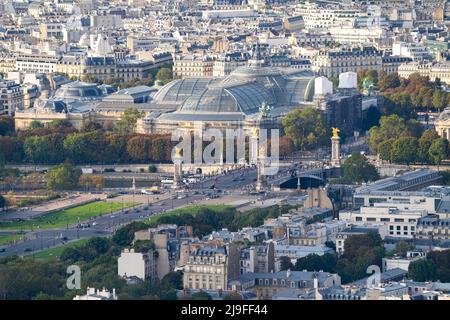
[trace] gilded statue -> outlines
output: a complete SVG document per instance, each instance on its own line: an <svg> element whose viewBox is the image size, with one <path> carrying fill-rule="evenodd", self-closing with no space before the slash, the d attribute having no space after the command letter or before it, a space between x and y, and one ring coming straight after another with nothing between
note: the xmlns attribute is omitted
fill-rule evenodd
<svg viewBox="0 0 450 320"><path fill-rule="evenodd" d="M339 134L340 130L338 128L334 128L333 126L332 131L332 138L339 138Z"/></svg>

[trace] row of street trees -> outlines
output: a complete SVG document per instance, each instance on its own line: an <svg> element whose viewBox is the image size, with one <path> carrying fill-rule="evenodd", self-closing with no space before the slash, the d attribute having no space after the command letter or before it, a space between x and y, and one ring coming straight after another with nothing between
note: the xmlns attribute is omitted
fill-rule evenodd
<svg viewBox="0 0 450 320"><path fill-rule="evenodd" d="M23 131L19 131L17 135L0 136L0 152L5 161L16 162L24 161L35 164L58 164L67 160L75 164L133 162L149 161L166 162L171 161L171 151L174 144L170 139L170 135L148 134L133 134L138 119L142 116L140 112L132 107L125 111L123 116L111 130L107 130L94 123L88 123L79 131L74 128L67 121L56 121L45 127L34 124L33 128Z"/></svg>
<svg viewBox="0 0 450 320"><path fill-rule="evenodd" d="M383 116L380 121L380 125L371 128L369 132L369 146L372 152L377 153L381 159L396 163L402 163L406 164L417 163L430 163L439 164L449 156L449 147L447 139L439 137L435 130L423 130L423 127L415 120L405 120L396 115Z"/></svg>
<svg viewBox="0 0 450 320"><path fill-rule="evenodd" d="M363 70L358 73L358 86L361 90L364 79L366 79L373 83L375 89L380 91L383 97L382 109L382 113L386 115L392 114L396 114L403 117L408 118L414 117L418 111L426 111L433 110L439 112L450 105L450 94L442 89L440 80L430 81L429 77L425 77L418 74L413 74L407 79L403 79L396 73L389 73L379 72L375 70Z"/></svg>

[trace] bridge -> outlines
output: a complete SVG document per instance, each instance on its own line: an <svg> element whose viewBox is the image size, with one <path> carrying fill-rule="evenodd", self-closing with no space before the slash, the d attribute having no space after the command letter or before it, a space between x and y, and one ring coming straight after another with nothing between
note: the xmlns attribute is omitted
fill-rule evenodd
<svg viewBox="0 0 450 320"><path fill-rule="evenodd" d="M307 168L293 168L285 170L281 172L277 175L273 177L268 179L268 184L271 185L274 190L285 189L296 189L300 186L300 189L317 188L321 186L325 185L327 178L334 176L335 168L321 167Z"/></svg>

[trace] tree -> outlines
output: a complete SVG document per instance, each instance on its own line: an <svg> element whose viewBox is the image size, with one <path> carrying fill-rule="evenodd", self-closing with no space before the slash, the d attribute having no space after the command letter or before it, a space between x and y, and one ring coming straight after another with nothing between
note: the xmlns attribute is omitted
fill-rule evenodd
<svg viewBox="0 0 450 320"><path fill-rule="evenodd" d="M120 246L128 246L133 241L135 232L138 231L148 228L148 227L149 226L142 222L133 222L123 227L118 229L113 236L112 239L113 242Z"/></svg>
<svg viewBox="0 0 450 320"><path fill-rule="evenodd" d="M396 255L398 255L402 257L406 257L407 251L414 249L414 245L408 243L404 241L400 241L398 242L397 242L394 249L392 253Z"/></svg>
<svg viewBox="0 0 450 320"><path fill-rule="evenodd" d="M407 129L404 119L403 119L396 115L392 115L390 116L384 116L380 118L380 127L372 127L369 132L369 146L372 152L376 153L378 149L378 145L382 142L392 139L396 139L402 135Z"/></svg>
<svg viewBox="0 0 450 320"><path fill-rule="evenodd" d="M397 73L392 73L381 76L378 82L379 89L383 92L392 89L399 87L401 84L400 78Z"/></svg>
<svg viewBox="0 0 450 320"><path fill-rule="evenodd" d="M175 289L179 290L183 289L183 277L181 272L172 271L165 275L161 281L161 286L167 288Z"/></svg>
<svg viewBox="0 0 450 320"><path fill-rule="evenodd" d="M9 135L14 133L15 129L14 121L14 117L8 116L0 116L0 136Z"/></svg>
<svg viewBox="0 0 450 320"><path fill-rule="evenodd" d="M337 261L337 255L328 253L321 256L314 254L310 254L305 257L298 259L295 265L295 270L300 271L306 270L309 271L318 271L322 270L326 272L335 272L336 265Z"/></svg>
<svg viewBox="0 0 450 320"><path fill-rule="evenodd" d="M121 118L116 124L116 129L121 133L130 133L135 131L136 126L138 119L142 118L143 114L133 107L128 107L130 108L125 109Z"/></svg>
<svg viewBox="0 0 450 320"><path fill-rule="evenodd" d="M83 174L80 178L78 184L80 187L85 188L88 190L92 188L94 188L98 190L102 190L104 186L104 177L100 175L87 175Z"/></svg>
<svg viewBox="0 0 450 320"><path fill-rule="evenodd" d="M21 139L15 138L17 137L7 136L0 136L0 152L2 153L4 161L22 161L23 159L23 145Z"/></svg>
<svg viewBox="0 0 450 320"><path fill-rule="evenodd" d="M294 267L289 257L285 256L282 256L279 258L280 262L280 271L284 271L290 269L288 270L292 270Z"/></svg>
<svg viewBox="0 0 450 320"><path fill-rule="evenodd" d="M296 148L300 150L313 150L325 145L328 143L326 125L321 112L314 108L309 107L304 109L296 109L288 114L282 119L282 123L287 136L289 138L293 141Z"/></svg>
<svg viewBox="0 0 450 320"><path fill-rule="evenodd" d="M166 136L157 136L152 139L151 154L151 159L158 162L163 161L171 161L171 153L173 146L171 140L170 142L170 137Z"/></svg>
<svg viewBox="0 0 450 320"><path fill-rule="evenodd" d="M332 240L328 240L325 242L325 246L334 250L335 252L336 250L336 246L335 242L331 241Z"/></svg>
<svg viewBox="0 0 450 320"><path fill-rule="evenodd" d="M32 129L42 128L45 126L40 122L36 120L35 120L31 121L31 122L29 126L29 129L34 130Z"/></svg>
<svg viewBox="0 0 450 320"><path fill-rule="evenodd" d="M351 156L345 161L343 166L344 168L344 178L353 182L358 183L372 181L378 179L378 174L377 170L374 165L368 162L367 158L363 155L357 152L353 152Z"/></svg>
<svg viewBox="0 0 450 320"><path fill-rule="evenodd" d="M421 260L414 261L409 264L408 271L408 277L415 281L423 282L426 281L432 281L436 280L436 265L431 260L427 259L419 259Z"/></svg>
<svg viewBox="0 0 450 320"><path fill-rule="evenodd" d="M233 291L224 297L223 300L243 300L242 296L241 295L238 291L233 290Z"/></svg>
<svg viewBox="0 0 450 320"><path fill-rule="evenodd" d="M57 190L68 190L76 188L78 184L79 179L82 173L80 169L74 166L69 163L64 163L49 170L46 181L48 189Z"/></svg>
<svg viewBox="0 0 450 320"><path fill-rule="evenodd" d="M442 161L448 158L449 148L447 139L443 138L439 138L432 143L429 149L429 156L432 162L438 165L439 166Z"/></svg>
<svg viewBox="0 0 450 320"><path fill-rule="evenodd" d="M282 156L286 156L292 153L295 149L294 143L293 142L289 137L285 136L281 136L279 140L279 155Z"/></svg>
<svg viewBox="0 0 450 320"><path fill-rule="evenodd" d="M432 101L432 106L440 112L441 110L442 109L446 107L446 93L443 91L439 89L436 90L435 89L433 94Z"/></svg>
<svg viewBox="0 0 450 320"><path fill-rule="evenodd" d="M418 142L419 144L417 157L418 155L418 160L423 163L428 163L432 160L430 160L429 151L432 143L437 139L439 139L438 133L434 130L425 130L420 138Z"/></svg>
<svg viewBox="0 0 450 320"><path fill-rule="evenodd" d="M157 167L154 165L149 165L148 170L149 173L156 173L157 171Z"/></svg>
<svg viewBox="0 0 450 320"><path fill-rule="evenodd" d="M371 106L367 111L367 113L363 120L362 127L363 130L369 130L373 127L379 125L381 114L377 107L376 107Z"/></svg>
<svg viewBox="0 0 450 320"><path fill-rule="evenodd" d="M344 244L344 252L336 266L336 271L341 277L343 283L347 283L359 279L366 277L366 271L368 266L373 265L377 265L381 267L382 258L384 255L384 249L380 235L377 233L367 233L369 234L352 235L347 238Z"/></svg>
<svg viewBox="0 0 450 320"><path fill-rule="evenodd" d="M190 300L212 300L212 297L207 293L203 291L198 291L200 292L193 293L190 298Z"/></svg>
<svg viewBox="0 0 450 320"><path fill-rule="evenodd" d="M382 160L392 161L392 146L395 140L396 139L388 139L390 140L383 141L378 144L377 152L379 156Z"/></svg>
<svg viewBox="0 0 450 320"><path fill-rule="evenodd" d="M137 135L132 138L128 140L127 147L127 152L133 161L147 161L150 159L152 144L152 140L149 136L143 135Z"/></svg>
<svg viewBox="0 0 450 320"><path fill-rule="evenodd" d="M169 83L173 78L173 74L171 69L169 68L163 67L159 69L156 75L156 79L161 81L165 84Z"/></svg>
<svg viewBox="0 0 450 320"><path fill-rule="evenodd" d="M391 151L391 158L393 162L400 163L405 163L408 165L416 161L417 159L418 141L416 138L405 136L406 137L401 137L394 141Z"/></svg>

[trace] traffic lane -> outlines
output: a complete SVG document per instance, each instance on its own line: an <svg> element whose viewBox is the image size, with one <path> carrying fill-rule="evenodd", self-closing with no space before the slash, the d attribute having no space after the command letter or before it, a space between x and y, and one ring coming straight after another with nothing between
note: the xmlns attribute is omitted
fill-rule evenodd
<svg viewBox="0 0 450 320"><path fill-rule="evenodd" d="M29 239L24 242L18 243L8 247L4 247L5 251L0 253L0 256L29 254L32 252L62 245L66 242L63 238L69 240L87 238L85 237L104 236L110 234L121 225L144 219L156 214L160 214L172 209L186 205L193 204L195 201L206 198L204 195L194 195L188 193L187 197L183 199L169 199L163 200L150 206L146 205L142 205L137 208L116 212L111 215L105 215L82 222L90 224L90 228L77 228L77 226L71 226L65 229L54 229L29 232L27 235L34 235L35 239ZM144 210L145 206L149 209ZM127 211L130 213L125 213Z"/></svg>
<svg viewBox="0 0 450 320"><path fill-rule="evenodd" d="M0 256L19 255L31 254L32 252L44 250L59 246L64 244L71 240L75 240L89 237L102 236L106 236L110 234L109 232L100 230L78 229L65 229L61 230L53 230L52 232L38 233L35 238L23 242L17 243L15 245L7 247L3 247L4 252L0 252Z"/></svg>
<svg viewBox="0 0 450 320"><path fill-rule="evenodd" d="M205 181L196 187L203 187L203 189L208 189L214 185L216 189L227 188L239 188L244 186L255 181L253 180L256 179L256 169L249 169L235 172L224 175ZM243 178L243 180L239 179Z"/></svg>

